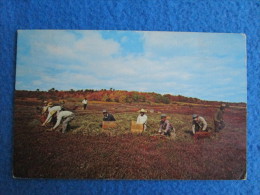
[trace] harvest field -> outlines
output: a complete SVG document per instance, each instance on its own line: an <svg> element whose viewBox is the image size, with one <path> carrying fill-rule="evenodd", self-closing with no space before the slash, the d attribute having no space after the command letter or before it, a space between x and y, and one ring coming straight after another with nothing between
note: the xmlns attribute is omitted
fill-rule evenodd
<svg viewBox="0 0 260 195"><path fill-rule="evenodd" d="M213 116L217 107L208 105L176 102L168 104L156 103L149 104L145 103L125 103L94 101L90 101L86 110L81 110L81 99L71 101L67 99L64 107L71 110L75 108L76 117L71 123L71 130L64 134L58 131L48 132L46 127L41 127L40 115L36 108L42 106L42 100L35 98L15 98L14 128L14 161L13 171L15 177L28 178L68 178L91 179L204 179L223 180L243 179L246 169L246 107L240 106L231 106L226 109L224 116L226 127L223 131L217 134L213 132L210 138L195 140L191 134L191 116L194 112L204 117L213 129ZM148 130L142 134L131 134L130 129L130 122L136 119L141 108L148 110ZM167 113L170 121L176 129L176 139L170 139L157 134L161 113ZM114 115L118 123L118 128L112 129L110 133L103 132L99 125L102 121L102 109L106 109Z"/></svg>

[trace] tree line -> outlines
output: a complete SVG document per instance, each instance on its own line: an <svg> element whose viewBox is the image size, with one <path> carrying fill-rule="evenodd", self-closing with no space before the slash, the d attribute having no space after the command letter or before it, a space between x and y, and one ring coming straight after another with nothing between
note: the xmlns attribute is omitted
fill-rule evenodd
<svg viewBox="0 0 260 195"><path fill-rule="evenodd" d="M130 103L139 102L156 103L171 104L169 103L179 102L199 104L217 105L221 102L215 101L209 101L201 100L197 98L187 97L180 95L176 95L166 94L164 95L152 92L141 92L133 91L115 90L114 88L97 90L93 89L77 90L72 89L65 91L58 90L54 88L52 88L46 91L42 91L36 88L36 91L16 90L16 96L24 98L28 97L33 98L45 99L47 98L55 100L55 99L78 98L85 98L85 96L88 100L99 101L109 102ZM238 105L245 106L245 103L234 103L234 105Z"/></svg>

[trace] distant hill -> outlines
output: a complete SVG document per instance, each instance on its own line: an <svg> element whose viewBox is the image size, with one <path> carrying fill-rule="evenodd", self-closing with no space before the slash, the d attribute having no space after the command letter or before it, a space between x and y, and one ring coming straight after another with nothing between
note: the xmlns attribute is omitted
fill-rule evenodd
<svg viewBox="0 0 260 195"><path fill-rule="evenodd" d="M113 102L128 103L136 102L157 103L172 104L178 102L190 103L197 104L202 104L213 105L217 106L224 102L214 101L209 101L201 100L197 98L187 97L179 95L173 95L169 94L163 95L157 93L151 92L141 92L131 91L115 90L111 88L110 90L103 89L101 90L94 90L90 89L84 90L78 90L76 91L71 89L70 91L58 91L53 88L47 91L35 90L37 91L16 90L15 94L17 98L37 98L42 100L49 99L57 100L61 100L69 98L79 98L83 99L85 96L88 100L97 101ZM228 105L242 106L246 106L246 103L230 103L229 101Z"/></svg>

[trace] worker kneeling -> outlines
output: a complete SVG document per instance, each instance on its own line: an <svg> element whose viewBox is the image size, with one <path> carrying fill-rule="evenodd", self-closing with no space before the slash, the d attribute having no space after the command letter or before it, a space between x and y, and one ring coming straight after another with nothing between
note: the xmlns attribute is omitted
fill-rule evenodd
<svg viewBox="0 0 260 195"><path fill-rule="evenodd" d="M197 115L198 114L193 114L192 116L193 120L192 125L192 130L193 136L196 132L201 131L206 132L207 130L207 124L206 120L202 117Z"/></svg>
<svg viewBox="0 0 260 195"><path fill-rule="evenodd" d="M69 126L69 123L74 119L75 115L73 112L69 111L58 111L57 114L57 121L54 127L50 129L53 130L54 130L60 125L61 121L63 121L62 124L62 133L65 133L67 130Z"/></svg>
<svg viewBox="0 0 260 195"><path fill-rule="evenodd" d="M172 132L175 136L175 130L174 128L169 121L168 119L167 121L167 116L166 114L162 114L161 117L159 132L159 133L164 135L167 136L171 136Z"/></svg>

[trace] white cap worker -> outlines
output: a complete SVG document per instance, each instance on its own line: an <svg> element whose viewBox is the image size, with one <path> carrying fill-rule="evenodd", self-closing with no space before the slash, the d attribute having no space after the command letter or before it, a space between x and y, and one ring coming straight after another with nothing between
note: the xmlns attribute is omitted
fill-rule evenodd
<svg viewBox="0 0 260 195"><path fill-rule="evenodd" d="M116 120L112 114L110 113L108 113L108 111L104 109L102 112L103 112L103 121L116 121Z"/></svg>
<svg viewBox="0 0 260 195"><path fill-rule="evenodd" d="M50 122L54 119L54 115L56 112L61 110L63 108L60 106L53 106L53 103L51 102L49 102L47 106L48 106L48 112L49 112L47 117L43 124L42 125L42 126L46 126L46 124Z"/></svg>
<svg viewBox="0 0 260 195"><path fill-rule="evenodd" d="M199 131L203 130L201 131L206 131L207 129L207 124L206 120L202 117L197 115L198 114L193 114L192 116L193 120L192 125L192 131L194 135L195 133L195 132Z"/></svg>
<svg viewBox="0 0 260 195"><path fill-rule="evenodd" d="M57 114L57 121L53 128L51 128L51 130L55 130L60 124L63 119L62 126L62 133L65 133L69 125L69 122L73 120L75 116L75 114L73 112L69 111L57 111L56 116Z"/></svg>
<svg viewBox="0 0 260 195"><path fill-rule="evenodd" d="M147 111L143 109L142 109L139 111L140 113L137 118L137 122L135 123L139 124L143 124L143 130L145 131L147 127L147 119L148 119L147 115L144 114L147 112Z"/></svg>
<svg viewBox="0 0 260 195"><path fill-rule="evenodd" d="M167 121L167 115L165 114L161 114L161 118L159 130L158 132L161 134L165 135L166 136L171 136L171 132L175 133L176 131L175 129L169 121L168 119Z"/></svg>

